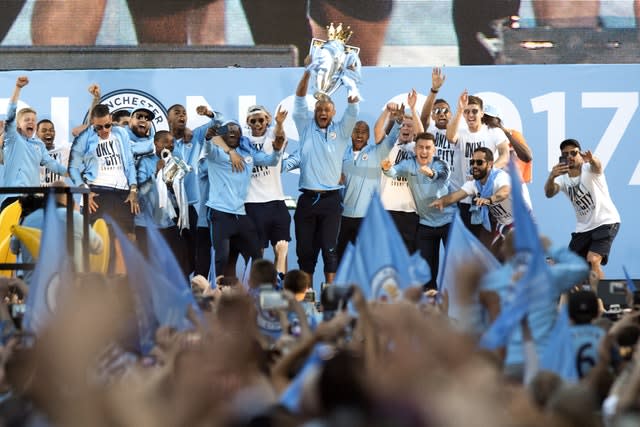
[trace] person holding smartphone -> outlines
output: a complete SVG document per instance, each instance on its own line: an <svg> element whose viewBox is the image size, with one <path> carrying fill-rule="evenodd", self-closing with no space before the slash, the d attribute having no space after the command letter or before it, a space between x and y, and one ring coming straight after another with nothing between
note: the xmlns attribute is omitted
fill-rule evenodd
<svg viewBox="0 0 640 427"><path fill-rule="evenodd" d="M601 279L605 277L601 266L607 264L612 243L618 232L621 220L617 209L610 196L601 161L589 150L582 151L580 143L574 139L566 139L559 145L562 155L558 164L553 167L544 186L546 198L552 198L561 191L568 196L575 211L577 224L568 247L586 259L592 270Z"/></svg>

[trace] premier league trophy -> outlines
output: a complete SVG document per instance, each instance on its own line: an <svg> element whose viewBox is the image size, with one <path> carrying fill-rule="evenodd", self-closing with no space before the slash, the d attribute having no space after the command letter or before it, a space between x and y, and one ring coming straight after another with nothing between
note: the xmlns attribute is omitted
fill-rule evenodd
<svg viewBox="0 0 640 427"><path fill-rule="evenodd" d="M315 92L313 97L320 99L331 96L343 84L348 90L348 96L355 96L360 97L358 86L361 80L361 63L358 56L360 48L346 45L352 34L350 27L343 28L342 22L335 27L332 22L327 28L327 41L319 39L312 39L310 51L311 62L307 69L314 73Z"/></svg>

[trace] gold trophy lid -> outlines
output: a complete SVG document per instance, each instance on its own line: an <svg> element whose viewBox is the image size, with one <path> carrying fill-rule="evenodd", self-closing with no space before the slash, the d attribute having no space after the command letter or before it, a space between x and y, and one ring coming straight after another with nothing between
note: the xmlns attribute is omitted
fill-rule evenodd
<svg viewBox="0 0 640 427"><path fill-rule="evenodd" d="M333 22L328 26L326 27L328 40L336 40L346 44L351 37L353 33L350 28L350 26L346 26L346 28L343 28L343 24L339 23L335 28Z"/></svg>

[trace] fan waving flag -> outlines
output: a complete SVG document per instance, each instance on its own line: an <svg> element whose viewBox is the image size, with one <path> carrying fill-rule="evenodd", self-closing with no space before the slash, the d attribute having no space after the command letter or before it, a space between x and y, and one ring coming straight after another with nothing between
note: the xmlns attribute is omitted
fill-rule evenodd
<svg viewBox="0 0 640 427"><path fill-rule="evenodd" d="M627 270L625 266L622 266L623 272L625 276L628 291L632 293L636 292L638 290L637 289Z"/></svg>
<svg viewBox="0 0 640 427"><path fill-rule="evenodd" d="M351 253L344 257L339 268L340 274L335 276L341 281L334 281L338 285L358 284L368 299L385 299L391 301L399 300L402 295L402 290L412 286L421 286L429 281L431 277L430 271L421 257L411 257L389 213L385 211L378 195L375 195L369 205L366 215L361 223L356 242ZM344 262L348 259L348 265Z"/></svg>
<svg viewBox="0 0 640 427"><path fill-rule="evenodd" d="M540 361L540 365L541 369L550 371L556 373L566 381L573 382L577 382L579 378L576 362L576 357L574 345L570 327L570 322L567 305L565 304L560 311L550 335L550 339Z"/></svg>
<svg viewBox="0 0 640 427"><path fill-rule="evenodd" d="M23 329L30 332L37 333L47 322L51 314L59 303L59 299L63 296L64 288L72 279L72 268L67 251L65 233L65 225L58 216L54 192L48 194L44 218L43 229L38 260L33 276L28 297L26 303L26 307L23 319Z"/></svg>

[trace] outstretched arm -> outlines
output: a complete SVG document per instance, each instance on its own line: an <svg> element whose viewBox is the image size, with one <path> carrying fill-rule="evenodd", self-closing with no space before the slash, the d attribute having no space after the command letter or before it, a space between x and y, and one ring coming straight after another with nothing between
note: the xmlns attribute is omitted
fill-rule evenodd
<svg viewBox="0 0 640 427"><path fill-rule="evenodd" d="M442 210L447 206L460 201L467 197L469 195L463 190L458 190L454 192L440 198L431 203L428 207L433 207Z"/></svg>

